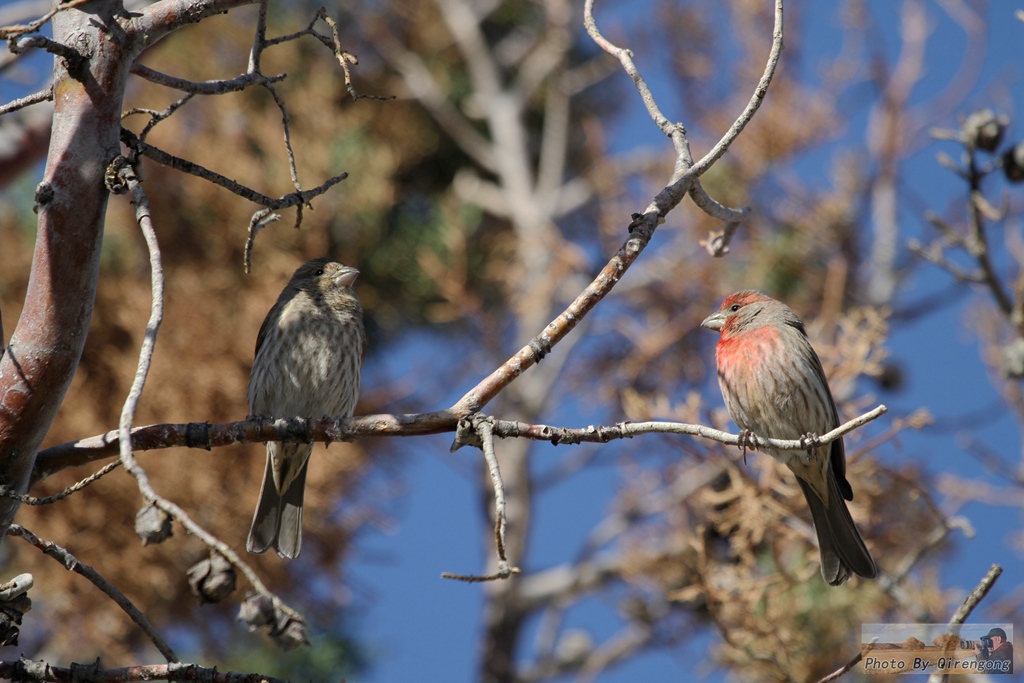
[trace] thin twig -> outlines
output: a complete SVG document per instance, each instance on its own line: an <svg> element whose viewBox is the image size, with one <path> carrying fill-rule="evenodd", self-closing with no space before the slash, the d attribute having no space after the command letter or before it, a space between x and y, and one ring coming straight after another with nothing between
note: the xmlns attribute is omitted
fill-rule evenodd
<svg viewBox="0 0 1024 683"><path fill-rule="evenodd" d="M980 602L987 594L1003 571L1001 565L993 564L990 569L971 593L966 598L951 618L948 625L951 627L958 624L963 624Z"/></svg>
<svg viewBox="0 0 1024 683"><path fill-rule="evenodd" d="M266 46L266 38L267 20L269 5L269 0L259 0L259 6L256 29L254 33L253 44L250 53L248 64L247 72L257 74L261 73L261 60L262 52Z"/></svg>
<svg viewBox="0 0 1024 683"><path fill-rule="evenodd" d="M700 245L705 247L710 255L714 257L719 257L723 256L729 252L729 245L734 234L739 225L739 222L728 222L724 229L710 233L707 239L700 242Z"/></svg>
<svg viewBox="0 0 1024 683"><path fill-rule="evenodd" d="M584 8L584 26L593 41L602 49L619 60L623 68L633 81L650 116L655 123L665 135L671 137L676 131L676 125L669 121L661 111L656 102L653 95L632 59L633 55L632 51L615 45L605 38L598 28L593 15L594 0L586 0Z"/></svg>
<svg viewBox="0 0 1024 683"><path fill-rule="evenodd" d="M907 244L908 250L922 259L931 263L944 270L958 283L983 284L987 282L985 274L982 270L969 271L965 270L949 260L945 255L940 242L936 241L927 246L915 239L910 239Z"/></svg>
<svg viewBox="0 0 1024 683"><path fill-rule="evenodd" d="M326 8L321 7L307 26L303 30L269 39L264 39L264 48L295 40L303 36L309 35L319 40L321 43L330 48L332 47L329 39L325 36L317 32L314 28L316 22L326 17Z"/></svg>
<svg viewBox="0 0 1024 683"><path fill-rule="evenodd" d="M153 227L146 196L130 165L123 164L116 175L129 186L136 208L136 217L143 232L150 252L152 275L152 305L150 318L140 354L136 375L123 408L118 433L118 443L120 458L126 469L136 479L140 492L145 500L178 521L191 534L197 537L211 549L220 553L235 567L243 573L256 591L270 600L276 609L285 613L297 621L305 623L302 615L286 605L262 583L253 570L228 546L194 522L186 512L177 505L158 495L152 487L144 469L138 465L132 450L131 427L134 413L148 373L157 334L163 315L163 276L159 247Z"/></svg>
<svg viewBox="0 0 1024 683"><path fill-rule="evenodd" d="M136 219L144 236L150 255L152 296L151 313L142 344L136 373L122 409L119 426L119 444L121 461L125 468L138 482L140 490L148 503L157 497L150 487L146 473L138 464L133 455L130 436L135 412L149 372L158 332L163 319L164 301L164 281L161 254L153 225L147 198L130 164L125 161L115 174L126 185L132 194L132 201L135 206Z"/></svg>
<svg viewBox="0 0 1024 683"><path fill-rule="evenodd" d="M261 230L271 223L280 220L281 216L272 212L268 207L255 212L250 221L248 228L248 235L244 250L243 256L244 272L247 274L251 273L252 265L252 253L256 237Z"/></svg>
<svg viewBox="0 0 1024 683"><path fill-rule="evenodd" d="M504 490L494 446L493 425L493 420L481 415L474 418L474 426L481 439L482 447L494 491L495 505L495 537L496 547L499 563L499 574L507 563L505 552L505 531L506 523Z"/></svg>
<svg viewBox="0 0 1024 683"><path fill-rule="evenodd" d="M53 89L52 82L45 87L37 92L12 101L0 107L0 116L19 110L40 102L53 100Z"/></svg>
<svg viewBox="0 0 1024 683"><path fill-rule="evenodd" d="M519 567L510 567L505 554L505 537L506 519L504 489L494 448L493 418L477 413L470 421L472 429L478 438L486 461L494 492L495 508L495 541L498 560L497 569L493 574L484 576L462 575L446 572L442 573L441 577L468 582L478 582L509 578L513 574L521 573Z"/></svg>
<svg viewBox="0 0 1024 683"><path fill-rule="evenodd" d="M982 206L981 182L986 174L978 169L975 150L967 145L969 193L968 197L969 213L969 233L964 245L968 252L977 262L982 272L984 280L1000 310L1008 317L1012 314L1013 303L1006 292L990 258Z"/></svg>
<svg viewBox="0 0 1024 683"><path fill-rule="evenodd" d="M281 113L283 135L291 180L297 194L302 195L302 188L298 176L297 164L290 133L290 118L286 104L274 85L267 83L261 84L272 96ZM296 204L296 218L295 229L300 229L302 220L304 203Z"/></svg>
<svg viewBox="0 0 1024 683"><path fill-rule="evenodd" d="M764 71L752 96L745 108L727 132L712 149L699 161L692 168L698 177L705 172L724 154L750 121L762 104L774 75L784 46L783 37L783 0L775 0L774 23L772 45Z"/></svg>
<svg viewBox="0 0 1024 683"><path fill-rule="evenodd" d="M69 72L76 72L85 59L82 53L74 48L41 35L33 35L35 36L12 39L8 42L9 49L13 54L20 55L33 48L40 48L63 59Z"/></svg>
<svg viewBox="0 0 1024 683"><path fill-rule="evenodd" d="M831 683L837 680L850 671L862 660L865 655L873 649L878 638L876 637L856 654L854 657L843 666L837 670L819 680L819 683Z"/></svg>
<svg viewBox="0 0 1024 683"><path fill-rule="evenodd" d="M149 638L169 663L179 661L176 655L141 611L118 589L90 566L80 561L63 548L49 541L42 540L20 525L12 524L7 531L7 535L21 538L47 555L64 565L66 569L79 574L88 580L114 601Z"/></svg>
<svg viewBox="0 0 1024 683"><path fill-rule="evenodd" d="M271 94L282 116L282 122L283 136L292 184L298 194L301 195L302 189L298 176L297 164L290 134L290 118L287 107L276 88L273 84L263 80L259 84ZM257 23L247 69L248 73L261 74L261 55L266 46L267 19L269 7L269 0L260 0ZM298 229L301 225L303 214L303 203L295 205L297 209L295 228Z"/></svg>
<svg viewBox="0 0 1024 683"><path fill-rule="evenodd" d="M188 93L175 101L165 109L160 111L142 108L133 108L122 113L122 119L135 114L145 114L151 116L150 120L139 134L139 140L144 142L149 133L157 124L170 116L181 107L191 100L196 95L193 93Z"/></svg>
<svg viewBox="0 0 1024 683"><path fill-rule="evenodd" d="M202 95L217 95L241 91L254 85L261 85L265 83L276 83L285 79L288 75L284 74L268 76L258 73L246 73L229 80L215 80L200 82L190 81L168 75L136 62L132 65L131 72L155 84L193 94Z"/></svg>
<svg viewBox="0 0 1024 683"><path fill-rule="evenodd" d="M599 443L653 433L696 436L730 445L754 444L759 448L767 448L779 450L806 450L806 442L801 440L787 440L770 438L754 435L744 438L701 425L653 421L637 423L620 423L614 426L591 426L584 428L561 428L542 425L530 425L519 422L496 420L493 428L495 435L503 438L518 437L549 441L553 444ZM876 419L887 412L886 406L880 405L874 409L845 423L820 437L820 444L825 445Z"/></svg>
<svg viewBox="0 0 1024 683"><path fill-rule="evenodd" d="M673 124L661 111L650 89L633 60L633 54L631 50L614 45L602 35L597 26L593 14L594 0L588 0L585 4L584 25L590 36L601 48L619 60L623 68L633 81L651 118L664 134L672 139L677 153L676 168L672 183L692 168L694 164L682 124ZM689 193L695 204L709 215L722 221L737 223L746 219L751 211L748 207L737 209L724 206L709 196L697 180L693 180L689 187ZM727 250L728 238L726 238L722 247ZM731 238L732 230L727 237Z"/></svg>
<svg viewBox="0 0 1024 683"><path fill-rule="evenodd" d="M140 154L170 168L202 178L222 187L237 195L273 210L278 210L309 203L310 200L324 193L335 185L348 177L346 172L329 179L318 187L300 192L288 194L276 199L267 196L240 184L233 180L190 161L176 157L147 143L140 141L134 133L126 129L122 129L122 140L128 147L137 149Z"/></svg>
<svg viewBox="0 0 1024 683"><path fill-rule="evenodd" d="M116 460L106 465L91 475L55 494L44 498L34 497L22 494L5 486L0 486L0 495L16 499L24 504L36 506L47 505L57 502L90 485L121 465L121 460Z"/></svg>
<svg viewBox="0 0 1024 683"><path fill-rule="evenodd" d="M963 624L977 606L990 590L1003 571L1001 565L993 564L987 573L971 593L965 599L961 605L952 616L947 626L947 634L956 632L956 627ZM928 683L941 683L948 679L949 673L937 670L928 679Z"/></svg>
<svg viewBox="0 0 1024 683"><path fill-rule="evenodd" d="M38 19L23 25L11 25L0 28L0 40L7 40L19 37L28 33L33 33L39 29L59 12L79 6L90 0L67 0L67 1L59 3L49 12Z"/></svg>
<svg viewBox="0 0 1024 683"><path fill-rule="evenodd" d="M325 9L322 7L318 16L331 28L332 40L328 41L314 31L310 31L319 38L332 50L343 71L346 89L353 100L368 99L383 101L395 99L395 96L366 95L357 92L354 86L349 64L358 65L358 57L342 49L339 27L336 22L328 16Z"/></svg>

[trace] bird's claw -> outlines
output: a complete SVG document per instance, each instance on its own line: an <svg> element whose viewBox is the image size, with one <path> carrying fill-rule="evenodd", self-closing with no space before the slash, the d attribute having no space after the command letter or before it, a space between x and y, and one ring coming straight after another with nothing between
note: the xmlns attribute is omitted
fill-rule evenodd
<svg viewBox="0 0 1024 683"><path fill-rule="evenodd" d="M746 457L748 449L751 450L756 450L758 445L755 435L750 430L742 429L738 436L738 444L742 454L744 465L746 465Z"/></svg>
<svg viewBox="0 0 1024 683"><path fill-rule="evenodd" d="M822 446L819 436L814 433L808 433L801 436L800 439L801 446L807 451L807 463L809 464L817 459L818 455L818 449Z"/></svg>

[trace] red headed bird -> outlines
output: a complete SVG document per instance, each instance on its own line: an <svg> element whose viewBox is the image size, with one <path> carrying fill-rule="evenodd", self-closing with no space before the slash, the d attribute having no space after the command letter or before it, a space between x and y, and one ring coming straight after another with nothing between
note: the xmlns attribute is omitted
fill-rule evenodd
<svg viewBox="0 0 1024 683"><path fill-rule="evenodd" d="M717 371L721 390L729 413L739 428L760 437L793 440L827 433L839 426L838 413L819 359L808 339L803 323L789 307L756 291L741 291L728 296L717 311L703 321L702 326L721 333L716 348ZM778 450L765 447L758 449L784 464L794 473L808 503L818 540L822 574L827 583L834 586L844 583L853 574L866 578L875 578L878 571L854 523L845 501L854 499L852 489L847 480L844 445L841 438L811 452Z"/></svg>

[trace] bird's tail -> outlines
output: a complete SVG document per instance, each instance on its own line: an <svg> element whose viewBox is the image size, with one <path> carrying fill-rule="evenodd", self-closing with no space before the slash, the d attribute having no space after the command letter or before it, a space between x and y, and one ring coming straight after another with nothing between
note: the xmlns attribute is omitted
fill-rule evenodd
<svg viewBox="0 0 1024 683"><path fill-rule="evenodd" d="M268 447L267 462L260 494L247 542L247 550L252 553L262 554L272 547L280 556L293 559L299 555L301 548L303 497L307 468L312 445L269 442ZM282 456L288 458L301 459L301 464L293 480L289 482L283 492L278 491L274 481L271 452L275 449L296 449L296 453Z"/></svg>
<svg viewBox="0 0 1024 683"><path fill-rule="evenodd" d="M865 578L875 578L878 570L857 529L841 493L834 473L830 469L827 473L829 492L829 506L825 505L809 485L801 477L797 478L809 506L818 540L822 574L828 585L837 586L847 581L852 573Z"/></svg>

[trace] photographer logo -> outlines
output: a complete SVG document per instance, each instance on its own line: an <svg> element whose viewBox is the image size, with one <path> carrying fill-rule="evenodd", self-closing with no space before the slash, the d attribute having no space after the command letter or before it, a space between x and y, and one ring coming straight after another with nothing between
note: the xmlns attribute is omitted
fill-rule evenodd
<svg viewBox="0 0 1024 683"><path fill-rule="evenodd" d="M967 624L951 626L947 624L863 624L862 629L862 671L866 674L938 673L953 674L1013 674L1013 624Z"/></svg>

